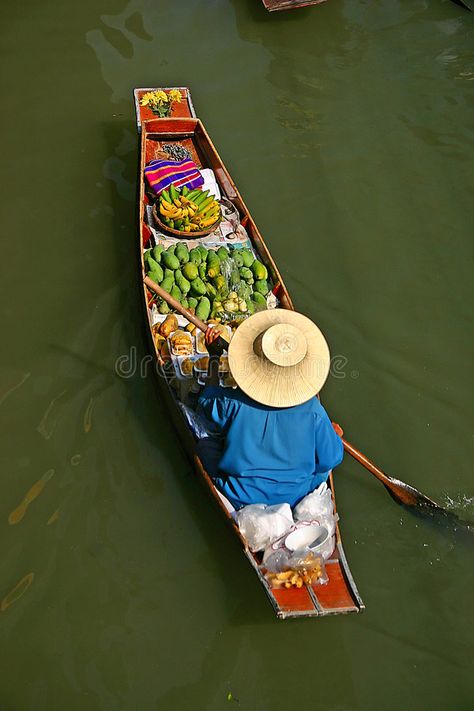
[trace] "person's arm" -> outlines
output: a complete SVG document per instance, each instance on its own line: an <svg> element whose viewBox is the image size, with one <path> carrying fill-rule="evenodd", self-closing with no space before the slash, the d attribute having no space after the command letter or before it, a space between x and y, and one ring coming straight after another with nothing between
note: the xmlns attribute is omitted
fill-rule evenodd
<svg viewBox="0 0 474 711"><path fill-rule="evenodd" d="M323 410L317 414L316 419L315 445L316 453L316 473L325 473L337 466L342 462L344 451L343 445L341 437L331 422L325 411ZM342 436L342 429L337 426L341 432Z"/></svg>
<svg viewBox="0 0 474 711"><path fill-rule="evenodd" d="M219 332L209 326L205 335L206 346L209 354L209 359L208 370L206 380L206 385L217 386L219 385L219 361L220 357L224 351L224 347Z"/></svg>

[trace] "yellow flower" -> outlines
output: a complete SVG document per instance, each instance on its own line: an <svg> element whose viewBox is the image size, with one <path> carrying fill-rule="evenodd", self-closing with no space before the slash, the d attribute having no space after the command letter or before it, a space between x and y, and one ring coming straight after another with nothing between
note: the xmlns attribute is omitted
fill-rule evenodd
<svg viewBox="0 0 474 711"><path fill-rule="evenodd" d="M159 90L154 92L154 103L160 104L167 103L168 103L168 97L166 93L162 90Z"/></svg>
<svg viewBox="0 0 474 711"><path fill-rule="evenodd" d="M146 92L141 99L140 103L142 106L146 106L152 103L153 97L153 93L151 92Z"/></svg>
<svg viewBox="0 0 474 711"><path fill-rule="evenodd" d="M174 90L174 89L169 92L169 97L172 103L173 102L181 103L181 92L178 90Z"/></svg>

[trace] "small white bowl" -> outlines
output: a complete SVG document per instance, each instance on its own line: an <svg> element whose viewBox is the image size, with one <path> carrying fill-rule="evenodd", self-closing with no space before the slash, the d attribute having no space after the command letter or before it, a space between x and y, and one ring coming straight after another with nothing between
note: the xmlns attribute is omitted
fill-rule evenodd
<svg viewBox="0 0 474 711"><path fill-rule="evenodd" d="M329 533L326 527L315 524L305 526L301 526L287 536L285 540L285 547L291 551L295 551L306 547L315 552L325 544L328 538Z"/></svg>

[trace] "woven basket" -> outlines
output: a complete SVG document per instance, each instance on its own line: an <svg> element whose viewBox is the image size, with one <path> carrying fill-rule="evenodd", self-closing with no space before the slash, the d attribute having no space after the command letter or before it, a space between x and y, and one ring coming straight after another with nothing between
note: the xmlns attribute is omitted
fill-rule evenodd
<svg viewBox="0 0 474 711"><path fill-rule="evenodd" d="M214 224L205 230L198 231L186 232L169 227L163 222L161 220L158 214L155 203L152 209L152 214L155 222L160 229L164 232L183 239L191 240L193 239L207 236L216 230L222 220L222 214Z"/></svg>

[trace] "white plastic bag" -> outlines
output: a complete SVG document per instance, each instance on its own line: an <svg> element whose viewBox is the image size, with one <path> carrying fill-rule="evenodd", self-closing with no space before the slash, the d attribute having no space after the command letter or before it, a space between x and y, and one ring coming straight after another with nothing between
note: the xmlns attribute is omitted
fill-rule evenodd
<svg viewBox="0 0 474 711"><path fill-rule="evenodd" d="M251 551L255 552L263 550L274 540L279 538L292 528L294 524L291 508L288 503L284 503L276 505L268 506L264 504L252 504L244 507L237 512L236 517L239 528L241 532L248 544Z"/></svg>
<svg viewBox="0 0 474 711"><path fill-rule="evenodd" d="M301 500L294 508L294 517L295 521L308 520L316 519L320 516L333 516L333 504L331 492L325 481L320 486Z"/></svg>

